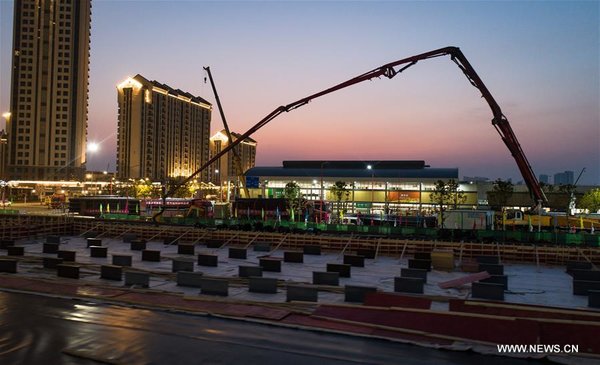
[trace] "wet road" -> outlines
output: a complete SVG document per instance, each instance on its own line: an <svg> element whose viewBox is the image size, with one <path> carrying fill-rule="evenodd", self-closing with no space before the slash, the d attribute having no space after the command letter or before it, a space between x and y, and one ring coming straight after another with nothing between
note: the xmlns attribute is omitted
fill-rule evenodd
<svg viewBox="0 0 600 365"><path fill-rule="evenodd" d="M40 296L0 292L0 364L98 364L102 363L129 364L303 364L333 365L338 364L404 364L408 365L429 364L528 364L533 362L462 352L441 351L379 340L304 331L224 319L131 308Z"/></svg>

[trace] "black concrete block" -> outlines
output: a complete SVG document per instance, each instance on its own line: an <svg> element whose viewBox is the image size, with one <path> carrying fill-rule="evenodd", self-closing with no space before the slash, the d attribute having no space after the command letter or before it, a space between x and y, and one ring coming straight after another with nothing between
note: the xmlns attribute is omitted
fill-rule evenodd
<svg viewBox="0 0 600 365"><path fill-rule="evenodd" d="M206 244L207 248L220 248L224 243L224 241L220 239L210 239L206 241Z"/></svg>
<svg viewBox="0 0 600 365"><path fill-rule="evenodd" d="M59 244L57 243L44 243L43 246L43 253L55 254L58 253L59 249Z"/></svg>
<svg viewBox="0 0 600 365"><path fill-rule="evenodd" d="M178 245L178 254L187 255L195 255L195 244L191 243L182 243L181 241Z"/></svg>
<svg viewBox="0 0 600 365"><path fill-rule="evenodd" d="M424 287L425 281L423 278L409 277L394 277L394 291L397 292L411 293L422 294L424 293Z"/></svg>
<svg viewBox="0 0 600 365"><path fill-rule="evenodd" d="M218 279L213 279L203 278L201 282L201 294L217 295L224 296L228 296L228 290L229 284L228 280Z"/></svg>
<svg viewBox="0 0 600 365"><path fill-rule="evenodd" d="M345 302L353 302L364 303L364 300L367 293L376 292L378 288L374 287L362 286L350 285L346 285L344 290L345 298Z"/></svg>
<svg viewBox="0 0 600 365"><path fill-rule="evenodd" d="M313 272L313 284L318 285L324 285L339 286L339 280L340 274L337 272Z"/></svg>
<svg viewBox="0 0 600 365"><path fill-rule="evenodd" d="M476 256L476 262L480 264L492 264L496 265L500 264L499 257L497 256Z"/></svg>
<svg viewBox="0 0 600 365"><path fill-rule="evenodd" d="M321 246L319 245L304 245L303 249L303 253L306 255L321 255Z"/></svg>
<svg viewBox="0 0 600 365"><path fill-rule="evenodd" d="M173 259L172 262L172 272L176 272L183 271L193 272L194 270L194 261L190 259Z"/></svg>
<svg viewBox="0 0 600 365"><path fill-rule="evenodd" d="M13 273L17 273L17 260L15 259L0 259L0 272Z"/></svg>
<svg viewBox="0 0 600 365"><path fill-rule="evenodd" d="M180 286L192 287L201 288L202 281L203 277L203 272L177 271L177 285Z"/></svg>
<svg viewBox="0 0 600 365"><path fill-rule="evenodd" d="M271 249L271 244L268 242L255 242L253 245L253 250L257 252L269 252Z"/></svg>
<svg viewBox="0 0 600 365"><path fill-rule="evenodd" d="M431 252L415 252L414 257L414 259L421 260L431 260Z"/></svg>
<svg viewBox="0 0 600 365"><path fill-rule="evenodd" d="M352 255L344 255L343 260L344 264L348 264L355 267L364 267L364 256Z"/></svg>
<svg viewBox="0 0 600 365"><path fill-rule="evenodd" d="M102 258L106 258L107 257L107 253L108 247L100 246L91 246L90 249L90 257Z"/></svg>
<svg viewBox="0 0 600 365"><path fill-rule="evenodd" d="M248 278L248 284L249 292L262 293L277 293L277 278L272 278L256 277L252 276Z"/></svg>
<svg viewBox="0 0 600 365"><path fill-rule="evenodd" d="M504 287L502 284L488 283L476 282L472 282L472 288L471 297L474 298L494 300L504 301Z"/></svg>
<svg viewBox="0 0 600 365"><path fill-rule="evenodd" d="M259 261L259 265L262 267L263 271L274 272L281 272L281 259L271 258L260 258Z"/></svg>
<svg viewBox="0 0 600 365"><path fill-rule="evenodd" d="M130 249L136 251L141 251L146 250L147 246L147 242L144 240L139 239L135 239L130 242Z"/></svg>
<svg viewBox="0 0 600 365"><path fill-rule="evenodd" d="M132 255L117 255L113 254L112 257L112 264L114 265L131 267L132 265Z"/></svg>
<svg viewBox="0 0 600 365"><path fill-rule="evenodd" d="M245 248L236 248L230 247L229 249L229 253L228 257L234 259L247 259L247 249Z"/></svg>
<svg viewBox="0 0 600 365"><path fill-rule="evenodd" d="M503 265L495 264L479 264L479 272L485 271L489 273L491 275L504 275L504 267Z"/></svg>
<svg viewBox="0 0 600 365"><path fill-rule="evenodd" d="M46 243L60 244L61 238L60 236L52 235L46 237Z"/></svg>
<svg viewBox="0 0 600 365"><path fill-rule="evenodd" d="M592 270L593 268L592 264L590 262L584 261L568 261L566 267L566 272L570 274L571 274L572 270Z"/></svg>
<svg viewBox="0 0 600 365"><path fill-rule="evenodd" d="M6 239L1 239L0 242L0 249L7 249L7 248L15 245L15 241L14 240Z"/></svg>
<svg viewBox="0 0 600 365"><path fill-rule="evenodd" d="M24 247L22 246L12 246L7 248L7 255L10 256L23 256L24 254Z"/></svg>
<svg viewBox="0 0 600 365"><path fill-rule="evenodd" d="M125 233L127 234L123 234L122 238L122 242L127 243L132 243L130 242L136 239L137 239L137 234L129 233Z"/></svg>
<svg viewBox="0 0 600 365"><path fill-rule="evenodd" d="M356 250L356 254L360 256L364 256L367 259L375 259L376 250L375 249L365 248L359 248Z"/></svg>
<svg viewBox="0 0 600 365"><path fill-rule="evenodd" d="M179 238L177 237L168 237L163 240L164 245L177 245L179 242Z"/></svg>
<svg viewBox="0 0 600 365"><path fill-rule="evenodd" d="M57 257L61 258L66 262L72 262L76 261L76 251L63 250L59 250L57 253Z"/></svg>
<svg viewBox="0 0 600 365"><path fill-rule="evenodd" d="M238 272L238 276L241 277L248 277L252 276L257 277L262 277L263 270L262 267L258 266L239 266Z"/></svg>
<svg viewBox="0 0 600 365"><path fill-rule="evenodd" d="M351 277L351 265L346 264L342 264L328 263L327 266L326 271L329 272L335 272L339 273L339 276L347 278Z"/></svg>
<svg viewBox="0 0 600 365"><path fill-rule="evenodd" d="M600 271L594 270L583 270L575 269L571 271L572 277L573 275L573 280L595 281L600 281Z"/></svg>
<svg viewBox="0 0 600 365"><path fill-rule="evenodd" d="M493 275L490 277L485 279L479 280L479 282L486 283L492 283L499 284L503 285L503 290L508 290L508 277L505 275Z"/></svg>
<svg viewBox="0 0 600 365"><path fill-rule="evenodd" d="M87 238L86 242L88 248L92 246L101 246L102 244L102 239L94 238Z"/></svg>
<svg viewBox="0 0 600 365"><path fill-rule="evenodd" d="M57 265L62 264L64 259L52 257L43 257L43 267L45 268L56 269Z"/></svg>
<svg viewBox="0 0 600 365"><path fill-rule="evenodd" d="M135 271L125 271L125 286L139 286L144 288L148 288L149 286L150 275L148 273Z"/></svg>
<svg viewBox="0 0 600 365"><path fill-rule="evenodd" d="M101 268L101 273L100 277L103 279L113 280L117 281L121 281L122 279L122 268L121 266L109 265L102 265Z"/></svg>
<svg viewBox="0 0 600 365"><path fill-rule="evenodd" d="M98 236L102 233L95 231L88 231L90 232L85 232L83 235L83 237L87 239L88 238L93 238Z"/></svg>
<svg viewBox="0 0 600 365"><path fill-rule="evenodd" d="M57 272L57 276L60 277L79 279L79 271L80 267L75 265L61 264L60 264L56 266Z"/></svg>
<svg viewBox="0 0 600 365"><path fill-rule="evenodd" d="M573 294L576 295L588 295L589 290L600 290L600 282L596 281L573 280Z"/></svg>
<svg viewBox="0 0 600 365"><path fill-rule="evenodd" d="M588 306L592 308L600 308L600 290L589 290L588 293Z"/></svg>
<svg viewBox="0 0 600 365"><path fill-rule="evenodd" d="M286 302L295 301L318 302L318 290L316 287L305 285L288 285L286 292Z"/></svg>
<svg viewBox="0 0 600 365"><path fill-rule="evenodd" d="M295 263L303 263L303 261L304 253L299 251L284 251L284 262Z"/></svg>
<svg viewBox="0 0 600 365"><path fill-rule="evenodd" d="M408 267L412 269L425 269L423 270L431 271L431 260L417 259L409 259L408 262Z"/></svg>
<svg viewBox="0 0 600 365"><path fill-rule="evenodd" d="M417 278L423 279L426 284L427 280L427 270L421 269L401 268L401 271L400 276L402 277Z"/></svg>
<svg viewBox="0 0 600 365"><path fill-rule="evenodd" d="M199 254L197 257L198 261L197 262L199 266L204 266L217 267L218 265L218 257L217 255L207 254Z"/></svg>
<svg viewBox="0 0 600 365"><path fill-rule="evenodd" d="M144 261L160 262L161 259L160 255L161 251L159 250L149 250L145 249L147 250L142 250L142 255L141 260Z"/></svg>

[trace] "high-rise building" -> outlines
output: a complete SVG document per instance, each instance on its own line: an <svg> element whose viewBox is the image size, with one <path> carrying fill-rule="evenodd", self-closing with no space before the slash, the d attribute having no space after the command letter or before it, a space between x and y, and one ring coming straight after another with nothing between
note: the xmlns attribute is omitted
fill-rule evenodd
<svg viewBox="0 0 600 365"><path fill-rule="evenodd" d="M117 177L121 179L138 178L148 178L154 181L166 181L172 178L189 176L208 160L209 152L209 137L212 105L204 99L155 81L150 81L139 74L132 78L128 78L117 86L119 111L118 116ZM204 171L198 179L206 182L208 172Z"/></svg>
<svg viewBox="0 0 600 365"><path fill-rule="evenodd" d="M549 175L544 174L540 174L539 177L539 181L540 183L549 184Z"/></svg>
<svg viewBox="0 0 600 365"><path fill-rule="evenodd" d="M240 158L242 172L239 172L233 159L234 153L230 151L221 157L214 163L210 167L210 181L214 184L218 185L227 182L234 182L237 177L243 175L246 171L255 166L257 142L251 138L247 138L234 148ZM226 131L223 129L210 138L210 152L211 158L225 148L230 144ZM231 131L233 141L237 140L241 135Z"/></svg>
<svg viewBox="0 0 600 365"><path fill-rule="evenodd" d="M64 180L81 178L85 172L88 93L88 73L90 46L91 0L15 0L12 61L11 98L10 106L11 117L8 126L8 149L7 174L10 179L27 179Z"/></svg>
<svg viewBox="0 0 600 365"><path fill-rule="evenodd" d="M565 171L563 172L554 174L554 185L562 185L573 184L574 182L574 172L572 171Z"/></svg>

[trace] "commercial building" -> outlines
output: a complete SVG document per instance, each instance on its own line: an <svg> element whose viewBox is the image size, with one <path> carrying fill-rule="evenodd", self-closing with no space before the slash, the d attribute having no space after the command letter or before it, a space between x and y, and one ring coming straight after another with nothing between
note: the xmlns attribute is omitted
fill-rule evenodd
<svg viewBox="0 0 600 365"><path fill-rule="evenodd" d="M202 98L158 82L149 80L138 74L132 78L128 78L117 86L119 111L118 118L117 175L118 179L129 179L148 178L154 181L166 181L171 178L187 177L208 161L211 113L212 105ZM206 171L198 179L207 182L208 176Z"/></svg>
<svg viewBox="0 0 600 365"><path fill-rule="evenodd" d="M554 185L562 185L573 184L574 182L574 172L572 171L565 171L563 172L554 174Z"/></svg>
<svg viewBox="0 0 600 365"><path fill-rule="evenodd" d="M88 93L88 76L90 45L91 0L16 0L14 4L14 19L10 113L7 123L8 138L8 160L6 165L8 178L24 180L31 179L61 180L80 179L85 172Z"/></svg>
<svg viewBox="0 0 600 365"><path fill-rule="evenodd" d="M422 161L284 161L282 167L254 167L246 172L246 181L252 197L277 198L283 197L286 183L293 182L298 184L305 199L310 200L323 200L334 202L338 200L331 188L337 182L344 184L346 190L341 199L348 212L395 213L400 212L432 209L430 194L438 180L447 181L451 179L458 181L458 168L431 168ZM465 193L466 199L461 206L472 207L477 205L477 187L473 184L461 184L460 189Z"/></svg>
<svg viewBox="0 0 600 365"><path fill-rule="evenodd" d="M234 153L231 151L224 155L211 165L209 172L210 176L209 181L216 185L219 185L225 182L234 182L237 177L245 173L246 171L255 166L257 142L251 138L247 138L239 144L233 149L240 158L240 167L242 171L240 172L234 161ZM230 141L225 130L221 130L210 138L210 150L211 158L230 145ZM231 131L232 142L237 140L241 135Z"/></svg>
<svg viewBox="0 0 600 365"><path fill-rule="evenodd" d="M539 181L540 183L549 184L549 175L544 174L540 174L539 177Z"/></svg>

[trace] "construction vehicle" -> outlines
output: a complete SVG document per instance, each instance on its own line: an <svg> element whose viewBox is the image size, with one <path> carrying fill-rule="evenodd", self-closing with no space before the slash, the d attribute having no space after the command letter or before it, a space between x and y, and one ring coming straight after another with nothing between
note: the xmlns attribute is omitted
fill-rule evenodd
<svg viewBox="0 0 600 365"><path fill-rule="evenodd" d="M244 173L240 156L238 149L232 149L233 155L232 161L233 159L234 168L237 172L236 181L235 187L236 187L234 195L236 198L239 190L243 190L246 198L250 197L248 190L244 183L243 173ZM223 123L229 143L233 142L232 134L229 128L219 96L216 87L212 74L209 67L204 67L204 69L208 74L211 85Z"/></svg>
<svg viewBox="0 0 600 365"><path fill-rule="evenodd" d="M60 209L65 207L66 199L66 195L63 193L54 193L50 198L50 200L48 204L49 209Z"/></svg>
<svg viewBox="0 0 600 365"><path fill-rule="evenodd" d="M390 79L396 76L420 61L448 55L464 74L470 83L479 90L491 109L493 115L492 124L501 137L514 159L528 188L533 201L538 210L547 203L547 199L510 125L498 104L459 48L455 47L446 47L406 58L386 64L329 88L284 106L280 106L276 108L247 131L239 138L232 142L225 148L210 159L186 179L171 188L163 197L163 200L175 193L179 187L185 184L207 168L225 154L284 112L288 112L307 104L314 99L359 83L384 76ZM155 220L162 212L155 214Z"/></svg>

